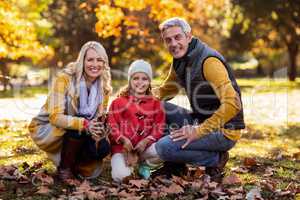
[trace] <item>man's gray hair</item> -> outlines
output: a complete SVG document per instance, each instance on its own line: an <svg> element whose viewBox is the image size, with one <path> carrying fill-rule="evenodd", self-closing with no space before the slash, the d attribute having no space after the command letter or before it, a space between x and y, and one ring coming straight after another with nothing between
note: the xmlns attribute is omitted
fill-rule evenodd
<svg viewBox="0 0 300 200"><path fill-rule="evenodd" d="M184 33L191 33L191 28L187 21L185 19L178 17L175 17L168 19L163 22L159 25L159 28L161 31L162 32L167 29L171 27L177 26L181 28L182 29Z"/></svg>

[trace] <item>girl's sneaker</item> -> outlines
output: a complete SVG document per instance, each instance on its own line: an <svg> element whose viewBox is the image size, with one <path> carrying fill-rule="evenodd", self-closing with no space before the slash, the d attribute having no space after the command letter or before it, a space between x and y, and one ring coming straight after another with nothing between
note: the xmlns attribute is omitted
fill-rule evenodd
<svg viewBox="0 0 300 200"><path fill-rule="evenodd" d="M149 166L146 164L141 164L140 166L139 164L138 174L144 179L149 179L151 175L151 170L150 166Z"/></svg>

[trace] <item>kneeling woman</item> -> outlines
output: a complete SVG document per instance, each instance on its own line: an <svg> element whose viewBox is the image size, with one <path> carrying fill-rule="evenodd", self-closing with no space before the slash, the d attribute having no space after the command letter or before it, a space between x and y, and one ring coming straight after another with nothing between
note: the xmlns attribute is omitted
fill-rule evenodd
<svg viewBox="0 0 300 200"><path fill-rule="evenodd" d="M45 151L49 157L58 168L58 175L64 182L75 177L73 176L80 176L90 178L97 177L101 171L101 160L110 153L110 146L106 136L103 132L104 123L99 120L99 116L101 116L105 113L108 102L108 98L112 91L110 70L108 62L108 57L103 46L99 42L90 41L83 45L80 51L76 62L69 63L65 69L54 80L47 99L38 116L34 117L29 126L30 135L39 148Z"/></svg>

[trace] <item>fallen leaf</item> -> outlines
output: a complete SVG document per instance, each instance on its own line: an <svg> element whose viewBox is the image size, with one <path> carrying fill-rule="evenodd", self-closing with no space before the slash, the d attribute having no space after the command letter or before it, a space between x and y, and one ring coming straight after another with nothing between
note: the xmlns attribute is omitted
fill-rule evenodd
<svg viewBox="0 0 300 200"><path fill-rule="evenodd" d="M22 189L21 188L17 188L16 191L17 196L20 197L24 195L24 193Z"/></svg>
<svg viewBox="0 0 300 200"><path fill-rule="evenodd" d="M219 187L215 189L210 192L211 196L212 196L218 199L222 198L226 198L229 199L228 195L222 190L223 189Z"/></svg>
<svg viewBox="0 0 300 200"><path fill-rule="evenodd" d="M42 185L42 187L41 185L36 193L39 194L49 194L50 193L50 189L46 186Z"/></svg>
<svg viewBox="0 0 300 200"><path fill-rule="evenodd" d="M12 165L8 165L10 166L0 166L0 176L2 179L15 180L16 180L16 177L13 175L15 170L17 169L17 167Z"/></svg>
<svg viewBox="0 0 300 200"><path fill-rule="evenodd" d="M275 170L276 169L270 168L272 167L267 167L263 175L265 177L269 177L273 175Z"/></svg>
<svg viewBox="0 0 300 200"><path fill-rule="evenodd" d="M110 195L115 196L119 195L118 194L118 190L115 188L109 188L108 190Z"/></svg>
<svg viewBox="0 0 300 200"><path fill-rule="evenodd" d="M3 182L4 181L0 181L0 191L2 192L6 191L6 188Z"/></svg>
<svg viewBox="0 0 300 200"><path fill-rule="evenodd" d="M141 179L139 180L129 180L129 184L134 186L140 189L141 188L146 186L150 183L149 182L148 180Z"/></svg>
<svg viewBox="0 0 300 200"><path fill-rule="evenodd" d="M180 177L176 176L173 175L172 178L173 181L183 187L187 186L189 183L188 181L187 183L187 181Z"/></svg>
<svg viewBox="0 0 300 200"><path fill-rule="evenodd" d="M251 167L257 165L256 159L254 158L245 158L243 162L244 166L249 167Z"/></svg>
<svg viewBox="0 0 300 200"><path fill-rule="evenodd" d="M203 183L202 181L193 181L195 182L191 182L191 187L192 189L197 191L197 189L198 191L201 187L202 189Z"/></svg>
<svg viewBox="0 0 300 200"><path fill-rule="evenodd" d="M216 199L221 200L230 200L229 196L225 195L226 196L218 196L218 198Z"/></svg>
<svg viewBox="0 0 300 200"><path fill-rule="evenodd" d="M245 198L243 194L238 194L230 196L230 199L233 200L241 200L245 199Z"/></svg>
<svg viewBox="0 0 300 200"><path fill-rule="evenodd" d="M163 196L161 195L160 194L158 191L152 191L150 195L150 199L158 199L158 198ZM167 196L167 194L164 195Z"/></svg>
<svg viewBox="0 0 300 200"><path fill-rule="evenodd" d="M123 190L119 192L118 195L120 197L126 198L130 198L134 196L134 194L126 192L127 191Z"/></svg>
<svg viewBox="0 0 300 200"><path fill-rule="evenodd" d="M194 172L194 177L200 177L205 174L205 167L197 167L195 173Z"/></svg>
<svg viewBox="0 0 300 200"><path fill-rule="evenodd" d="M228 185L241 184L241 181L239 177L234 173L233 173L228 176L224 178L223 179L222 183L225 185Z"/></svg>
<svg viewBox="0 0 300 200"><path fill-rule="evenodd" d="M105 199L105 190L103 194L103 191L99 192L92 191L88 191L87 190L86 195L89 200L92 200Z"/></svg>
<svg viewBox="0 0 300 200"><path fill-rule="evenodd" d="M85 179L77 189L77 191L86 191L91 190L91 187L89 181L86 180Z"/></svg>
<svg viewBox="0 0 300 200"><path fill-rule="evenodd" d="M295 160L300 160L300 151L298 152L293 154L293 158L297 159Z"/></svg>
<svg viewBox="0 0 300 200"><path fill-rule="evenodd" d="M179 185L175 183L172 183L169 187L165 187L165 186L161 189L163 193L164 192L170 194L175 194L184 193L184 192L183 188Z"/></svg>
<svg viewBox="0 0 300 200"><path fill-rule="evenodd" d="M170 186L173 182L172 181L167 179L160 176L156 177L155 180L156 180L163 184L167 186Z"/></svg>
<svg viewBox="0 0 300 200"><path fill-rule="evenodd" d="M71 186L75 186L76 187L80 186L80 181L79 181L76 179L69 179L65 181L67 185Z"/></svg>
<svg viewBox="0 0 300 200"><path fill-rule="evenodd" d="M33 182L36 180L37 180L41 181L41 185L50 185L54 184L54 179L50 176L46 174L43 172L38 172L38 173L34 175L32 183Z"/></svg>
<svg viewBox="0 0 300 200"><path fill-rule="evenodd" d="M204 197L195 199L196 200L208 200L209 198L208 194L207 193Z"/></svg>
<svg viewBox="0 0 300 200"><path fill-rule="evenodd" d="M218 183L216 182L209 182L208 184L208 188L211 189L216 189L218 185Z"/></svg>
<svg viewBox="0 0 300 200"><path fill-rule="evenodd" d="M279 190L275 191L276 195L277 196L286 196L291 194L291 191L287 190L286 191Z"/></svg>
<svg viewBox="0 0 300 200"><path fill-rule="evenodd" d="M242 166L240 167L232 168L232 170L231 168L232 172L244 174L244 173L248 173L249 171L250 170Z"/></svg>
<svg viewBox="0 0 300 200"><path fill-rule="evenodd" d="M283 157L283 149L279 147L275 148L273 148L270 152L271 156L277 160L281 160Z"/></svg>
<svg viewBox="0 0 300 200"><path fill-rule="evenodd" d="M263 200L262 196L261 198L261 192L260 194L261 189L259 187L255 187L249 191L246 196L246 199L249 200Z"/></svg>
<svg viewBox="0 0 300 200"><path fill-rule="evenodd" d="M243 194L244 192L244 190L242 186L241 186L237 188L227 188L223 189L225 190L227 194L232 195L238 194L241 193Z"/></svg>
<svg viewBox="0 0 300 200"><path fill-rule="evenodd" d="M276 184L278 183L274 182L274 180L270 181L271 180L263 180L259 183L266 188L268 190L272 192L275 192L276 188Z"/></svg>

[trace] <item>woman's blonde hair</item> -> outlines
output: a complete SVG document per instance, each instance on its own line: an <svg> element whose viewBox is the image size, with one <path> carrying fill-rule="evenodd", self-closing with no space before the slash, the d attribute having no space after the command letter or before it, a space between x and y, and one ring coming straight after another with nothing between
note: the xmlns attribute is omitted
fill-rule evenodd
<svg viewBox="0 0 300 200"><path fill-rule="evenodd" d="M104 65L103 71L99 77L99 83L105 95L108 95L112 93L111 78L110 68L107 54L104 47L98 42L94 41L89 41L82 46L77 58L76 62L69 63L63 71L69 74L77 76L76 77L76 92L78 96L79 94L79 83L84 71L84 61L86 53L89 49L94 49L97 53L103 60L105 64Z"/></svg>

